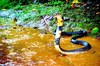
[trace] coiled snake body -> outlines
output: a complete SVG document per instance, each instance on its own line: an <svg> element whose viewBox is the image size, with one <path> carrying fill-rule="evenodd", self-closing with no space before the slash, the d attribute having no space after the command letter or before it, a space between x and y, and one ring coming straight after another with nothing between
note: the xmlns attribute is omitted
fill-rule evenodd
<svg viewBox="0 0 100 66"><path fill-rule="evenodd" d="M87 32L84 30L82 30L74 32L62 32L63 22L64 22L61 16L62 15L56 15L55 18L57 18L57 27L55 35L55 38L54 45L57 51L63 54L73 54L82 53L83 52L91 49L91 45L87 42L79 40L76 40L76 39L87 35ZM61 48L60 43L60 39L62 35L78 35L71 38L71 42L74 44L83 45L84 47L76 49L70 50L66 50Z"/></svg>

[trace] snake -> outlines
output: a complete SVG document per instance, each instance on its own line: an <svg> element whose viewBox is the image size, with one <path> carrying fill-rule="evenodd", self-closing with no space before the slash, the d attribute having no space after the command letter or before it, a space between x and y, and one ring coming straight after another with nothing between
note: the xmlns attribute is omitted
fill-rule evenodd
<svg viewBox="0 0 100 66"><path fill-rule="evenodd" d="M55 35L54 42L54 46L57 51L63 54L74 54L85 53L83 52L87 51L91 49L91 45L87 42L82 40L77 40L77 39L82 37L87 36L87 31L83 30L81 30L74 32L62 32L64 24L64 21L61 15L57 14L53 16L55 17L53 18L56 18L56 23L57 27L54 34ZM63 49L60 45L60 42L61 36L66 36L67 34L69 36L76 35L71 38L70 42L74 44L81 45L84 47L70 50Z"/></svg>

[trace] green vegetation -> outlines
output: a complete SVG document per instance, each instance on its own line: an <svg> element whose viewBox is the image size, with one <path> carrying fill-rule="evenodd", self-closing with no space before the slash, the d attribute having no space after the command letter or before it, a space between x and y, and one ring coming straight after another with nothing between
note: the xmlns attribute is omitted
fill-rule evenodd
<svg viewBox="0 0 100 66"><path fill-rule="evenodd" d="M60 1L52 0L50 2L44 3L40 4L42 3L39 3L39 0L37 3L39 4L32 4L34 3L30 0L26 0L26 2L23 0L12 0L14 1L8 0L1 0L0 5L1 9L0 11L6 11L11 9L12 10L21 11L19 12L16 14L15 13L16 18L23 20L22 22L25 24L31 22L29 21L34 21L36 22L40 20L41 18L41 16L48 15L52 16L56 13L59 13L65 17L69 18L69 20L65 21L65 30L64 28L65 32L67 30L68 32L68 28L72 29L69 31L74 31L82 29L89 31L90 31L89 33L96 36L99 35L100 35L100 18L98 14L94 14L96 13L96 8L98 7L94 6L96 7L92 6L89 6L87 9L83 8L88 6L84 6L82 5L78 8L72 8L71 5L72 0L70 0L70 3L67 3L63 1L63 2L59 0ZM8 17L3 17L5 18L0 17L0 25L6 24L5 25L10 23L11 20L8 19ZM52 20L50 24L53 28L54 31L55 28L54 23L55 25L55 20ZM81 3L81 0L80 1Z"/></svg>

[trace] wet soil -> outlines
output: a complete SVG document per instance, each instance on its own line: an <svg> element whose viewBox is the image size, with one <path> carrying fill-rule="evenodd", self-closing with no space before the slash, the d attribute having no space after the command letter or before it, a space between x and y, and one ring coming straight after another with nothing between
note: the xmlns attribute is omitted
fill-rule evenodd
<svg viewBox="0 0 100 66"><path fill-rule="evenodd" d="M1 36L2 35L0 39L0 66L100 66L100 48L99 43L100 45L100 40L95 39L88 36L81 38L79 38L79 40L83 40L89 42L91 44L92 48L92 49L83 53L78 54L64 55L63 55L55 50L54 45L54 38L53 34L52 34L49 32L46 33L48 34L43 34L42 35L41 30L38 30L30 28L25 28L17 26L15 29L8 30L4 29L5 30L0 31ZM65 36L61 38L61 47L67 50L82 47L82 46L75 45L70 42L71 36Z"/></svg>

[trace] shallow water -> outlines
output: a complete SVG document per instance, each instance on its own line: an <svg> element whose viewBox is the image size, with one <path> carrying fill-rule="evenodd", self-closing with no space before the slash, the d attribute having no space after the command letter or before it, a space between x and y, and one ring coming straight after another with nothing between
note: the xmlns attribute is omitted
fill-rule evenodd
<svg viewBox="0 0 100 66"><path fill-rule="evenodd" d="M0 65L3 66L1 65L10 66L100 66L100 48L99 43L100 45L100 40L95 39L87 36L79 39L79 40L83 40L89 42L91 44L92 48L92 49L86 52L78 54L64 55L61 54L55 50L54 45L54 36L50 33L49 32L46 34L40 34L41 30L37 30L30 28L17 27L16 29L8 30L4 30L0 32L0 33L2 36L1 40L0 38L1 43L0 44ZM66 36L61 38L61 47L68 50L69 49L73 49L78 48L83 46L74 45L71 43L70 42L71 37L70 36Z"/></svg>

